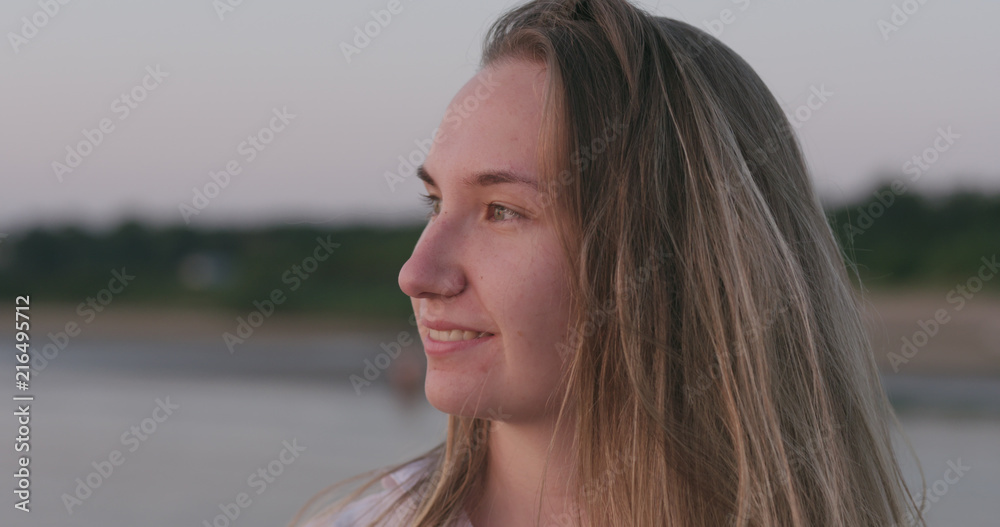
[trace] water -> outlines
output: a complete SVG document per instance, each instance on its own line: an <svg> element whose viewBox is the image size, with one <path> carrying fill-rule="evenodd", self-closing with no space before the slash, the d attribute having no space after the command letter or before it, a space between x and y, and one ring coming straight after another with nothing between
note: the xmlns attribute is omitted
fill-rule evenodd
<svg viewBox="0 0 1000 527"><path fill-rule="evenodd" d="M218 342L163 343L75 341L32 380L31 458L32 513L16 512L11 491L5 492L0 524L33 527L201 526L206 525L283 526L306 500L329 484L362 471L402 461L425 451L443 440L446 417L421 399L406 405L380 382L357 393L348 381L380 349L378 336L348 335L339 338L302 342L250 342L232 355ZM889 378L886 382L895 401L902 401L904 427L922 462L929 486L939 481L927 512L933 526L998 526L1000 504L1000 405L993 406L997 382L962 383L920 378ZM10 441L0 467L8 475L15 471L13 451L14 419L9 415L0 421L0 433ZM950 463L970 467L957 479L947 472ZM9 353L0 358L3 371L13 371ZM224 509L240 515L231 522L222 515ZM905 468L912 481L916 474L911 466Z"/></svg>

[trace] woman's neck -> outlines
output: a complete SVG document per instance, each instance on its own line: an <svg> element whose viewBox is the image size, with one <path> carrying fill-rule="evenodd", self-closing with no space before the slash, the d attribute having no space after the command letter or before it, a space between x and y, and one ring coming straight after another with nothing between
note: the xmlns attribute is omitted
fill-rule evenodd
<svg viewBox="0 0 1000 527"><path fill-rule="evenodd" d="M475 527L488 527L533 526L539 509L538 497L542 490L542 475L554 429L554 418L547 422L526 422L492 421L489 437L487 471L474 504L468 508L470 520ZM577 525L574 513L577 509L570 498L574 474L575 459L572 454L572 426L564 426L553 447L545 475L545 486L541 504L540 525Z"/></svg>

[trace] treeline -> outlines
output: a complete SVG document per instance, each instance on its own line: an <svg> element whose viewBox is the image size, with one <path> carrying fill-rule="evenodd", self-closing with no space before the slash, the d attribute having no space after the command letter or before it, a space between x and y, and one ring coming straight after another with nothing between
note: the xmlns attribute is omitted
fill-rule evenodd
<svg viewBox="0 0 1000 527"><path fill-rule="evenodd" d="M10 236L0 244L0 291L6 297L30 294L34 302L55 301L77 303L95 295L113 279L112 271L125 272L135 277L120 294L123 302L138 302L160 306L233 309L240 311L251 309L254 301L265 302L276 289L284 295L281 311L316 311L337 312L360 317L407 317L411 310L409 300L397 287L398 271L410 254L422 228L325 228L286 226L255 230L202 230L183 227L155 228L131 221L107 233L97 234L76 228L38 229Z"/></svg>
<svg viewBox="0 0 1000 527"><path fill-rule="evenodd" d="M900 191L900 187L885 183L861 201L827 211L828 220L849 262L856 264L861 280L868 289L922 286L950 288L964 283L978 274L985 260L991 262L1000 254L1000 194L985 195L972 192L957 192L932 199L912 192ZM1000 292L1000 275L994 280L986 280L984 289Z"/></svg>
<svg viewBox="0 0 1000 527"><path fill-rule="evenodd" d="M0 238L0 291L6 298L29 293L35 302L81 302L107 287L115 272L124 272L135 277L119 295L123 301L169 306L247 310L279 289L286 298L282 311L320 311L364 317L407 317L411 306L397 286L398 271L412 251L423 226L326 228L290 226L251 230L207 230L182 227L156 228L129 221L110 232L95 233L77 228L36 229ZM828 221L850 261L856 264L862 281L870 289L922 286L950 288L969 279L1000 250L1000 195L961 193L933 199L914 193L897 193L887 184L860 202L827 210ZM985 289L1000 291L1000 276L985 283Z"/></svg>

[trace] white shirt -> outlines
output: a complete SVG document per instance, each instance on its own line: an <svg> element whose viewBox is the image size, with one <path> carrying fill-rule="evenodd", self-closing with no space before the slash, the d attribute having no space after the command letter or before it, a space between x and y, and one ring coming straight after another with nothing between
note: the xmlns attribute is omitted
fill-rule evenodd
<svg viewBox="0 0 1000 527"><path fill-rule="evenodd" d="M376 518L398 497L415 483L420 478L417 473L427 469L432 459L425 458L408 464L382 478L383 491L362 498L350 503L332 519L332 524L327 519L322 523L315 521L309 523L305 527L363 527ZM389 515L378 526L383 527L403 527L402 520L406 518L407 514L415 508L416 502L416 497L411 497L396 512ZM474 527L463 509L458 522L454 527Z"/></svg>

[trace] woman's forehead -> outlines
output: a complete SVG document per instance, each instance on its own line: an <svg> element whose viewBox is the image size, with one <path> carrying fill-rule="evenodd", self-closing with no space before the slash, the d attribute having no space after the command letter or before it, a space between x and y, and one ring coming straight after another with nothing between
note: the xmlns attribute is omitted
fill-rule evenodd
<svg viewBox="0 0 1000 527"><path fill-rule="evenodd" d="M521 171L529 170L533 173L542 114L544 75L538 76L542 69L534 63L519 61L483 69L460 90L447 109L435 136L434 142L428 155L427 165L442 171L445 165L457 164L467 170L486 167L508 166Z"/></svg>
<svg viewBox="0 0 1000 527"><path fill-rule="evenodd" d="M452 131L473 132L468 125L502 126L512 124L520 124L523 128L538 123L541 115L545 83L544 68L534 63L522 61L515 61L485 68L468 81L453 98L445 112L441 125L442 131Z"/></svg>

